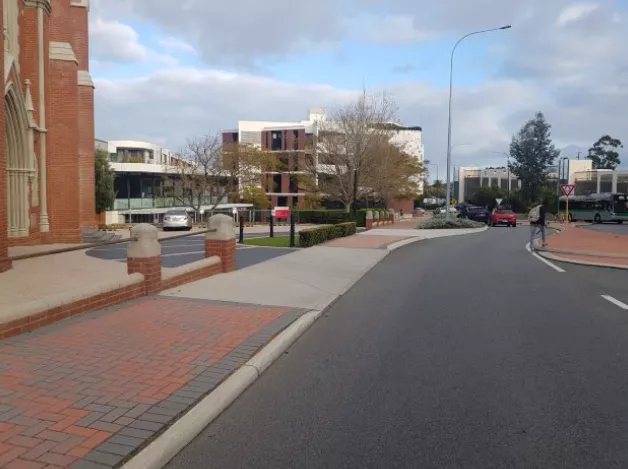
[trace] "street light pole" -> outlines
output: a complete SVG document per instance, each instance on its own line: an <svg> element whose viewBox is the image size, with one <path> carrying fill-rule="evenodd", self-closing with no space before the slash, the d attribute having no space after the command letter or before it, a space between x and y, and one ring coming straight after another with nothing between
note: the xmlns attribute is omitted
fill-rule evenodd
<svg viewBox="0 0 628 469"><path fill-rule="evenodd" d="M502 155L506 156L507 160L507 193L509 199L510 197L511 188L510 171L510 154L505 152L497 152L495 151L491 153L493 153Z"/></svg>
<svg viewBox="0 0 628 469"><path fill-rule="evenodd" d="M477 31L467 34L459 39L455 44L452 50L450 60L449 98L448 111L448 130L447 153L447 162L446 169L447 173L446 178L446 218L450 218L449 207L451 199L450 195L451 171L451 148L452 126L452 105L453 83L453 67L455 51L461 42L468 37L479 34L503 30L510 29L512 25L508 25L501 27Z"/></svg>

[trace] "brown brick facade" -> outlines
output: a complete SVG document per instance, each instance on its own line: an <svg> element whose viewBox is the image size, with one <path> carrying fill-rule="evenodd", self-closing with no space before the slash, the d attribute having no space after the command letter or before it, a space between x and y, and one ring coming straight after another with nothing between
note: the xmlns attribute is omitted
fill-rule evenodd
<svg viewBox="0 0 628 469"><path fill-rule="evenodd" d="M15 167L20 170L25 166L32 171L27 187L20 190L20 214L22 220L28 217L28 226L17 234L15 228L9 236L10 213L15 213L16 195L6 186L9 175L7 132L2 133L0 164L0 271L6 268L7 246L28 245L55 242L80 242L82 229L94 227L96 220L94 206L94 90L89 77L88 28L88 2L77 0L54 0L49 7L45 0L30 1L8 0L13 12L4 28L16 30L18 55L7 74L6 90L10 86L18 96L20 123L20 138L25 142L21 154L27 153ZM41 112L40 72L43 68L43 101L45 114ZM0 115L2 128L6 129L5 118L8 100L5 96L5 104ZM50 228L46 231L45 217L39 217L45 207ZM40 43L39 32L39 19L43 17L43 36ZM28 92L32 101L32 109L28 110ZM27 151L30 144L35 157L30 157ZM30 111L31 124L24 124ZM40 52L39 43L43 44L43 56ZM29 195L24 209L25 194Z"/></svg>

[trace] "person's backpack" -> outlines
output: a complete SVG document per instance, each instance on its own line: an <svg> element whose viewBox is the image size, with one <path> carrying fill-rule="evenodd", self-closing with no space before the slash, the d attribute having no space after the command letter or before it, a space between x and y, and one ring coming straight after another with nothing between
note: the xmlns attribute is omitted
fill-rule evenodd
<svg viewBox="0 0 628 469"><path fill-rule="evenodd" d="M528 218L529 222L533 223L537 223L539 221L540 217L540 211L541 205L537 205L531 209L528 215Z"/></svg>

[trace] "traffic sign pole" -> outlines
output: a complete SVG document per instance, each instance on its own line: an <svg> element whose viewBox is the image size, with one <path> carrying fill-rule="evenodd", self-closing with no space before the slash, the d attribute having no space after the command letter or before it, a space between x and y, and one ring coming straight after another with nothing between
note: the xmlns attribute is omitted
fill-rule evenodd
<svg viewBox="0 0 628 469"><path fill-rule="evenodd" d="M560 186L562 191L566 198L566 204L565 223L569 223L569 197L573 191L576 185L572 184L561 184Z"/></svg>

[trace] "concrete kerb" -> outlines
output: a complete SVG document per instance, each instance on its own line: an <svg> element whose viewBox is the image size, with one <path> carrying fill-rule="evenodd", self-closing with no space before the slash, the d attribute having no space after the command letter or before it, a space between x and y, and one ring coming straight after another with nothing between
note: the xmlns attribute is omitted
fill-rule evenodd
<svg viewBox="0 0 628 469"><path fill-rule="evenodd" d="M605 263L595 262L591 262L580 260L564 258L564 257L557 256L551 252L544 250L536 250L535 252L544 258L560 262L579 265L595 267L607 268L623 270L628 270L628 266L624 265ZM574 252L575 255L581 255L583 254L576 253Z"/></svg>
<svg viewBox="0 0 628 469"><path fill-rule="evenodd" d="M120 469L162 469L183 449L239 397L275 361L310 327L330 308L354 287L356 283L393 251L405 245L422 240L425 238L416 237L388 245L385 256L352 281L344 293L338 295L321 309L311 310L301 316L276 336L256 354L169 428L135 456L124 464Z"/></svg>
<svg viewBox="0 0 628 469"><path fill-rule="evenodd" d="M207 426L225 410L276 360L322 315L323 311L313 311L306 313L281 332L259 352L163 433L123 466L122 469L161 469Z"/></svg>

